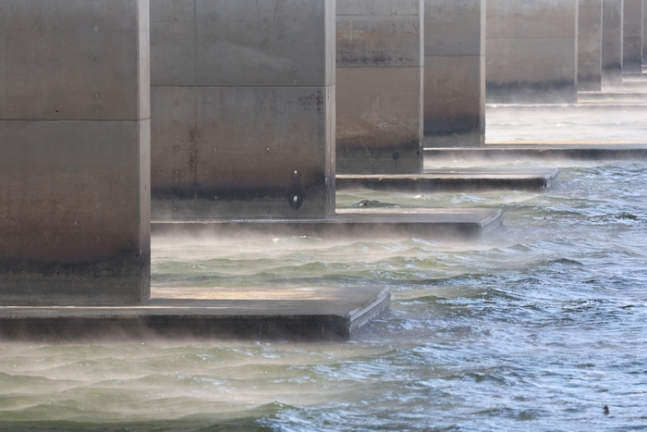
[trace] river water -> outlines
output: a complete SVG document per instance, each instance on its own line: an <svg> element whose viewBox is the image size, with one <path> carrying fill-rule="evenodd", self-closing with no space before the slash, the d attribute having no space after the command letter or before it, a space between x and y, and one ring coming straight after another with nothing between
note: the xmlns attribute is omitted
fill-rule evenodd
<svg viewBox="0 0 647 432"><path fill-rule="evenodd" d="M40 345L0 344L0 430L193 431L406 431L410 430L467 431L532 430L544 431L647 430L647 163L638 161L594 162L553 161L562 171L560 183L548 192L501 191L475 194L388 194L355 190L337 196L342 208L365 198L399 206L448 207L500 207L506 211L504 226L483 240L468 242L430 241L403 239L399 241L326 241L315 238L247 239L227 242L215 239L164 241L153 239L153 285L209 286L292 285L355 287L368 284L389 287L393 291L392 310L349 343L155 342L96 345Z"/></svg>
<svg viewBox="0 0 647 432"><path fill-rule="evenodd" d="M358 191L339 196L341 207L365 198L405 206L502 207L506 213L504 227L481 241L461 243L405 239L398 241L327 242L316 238L283 238L223 243L213 240L154 243L153 284L193 286L306 285L336 286L381 285L393 289L392 312L349 343L133 343L102 345L0 345L0 430L77 429L147 431L265 430L269 431L410 430L645 430L647 419L647 164L640 162L579 163L557 162L562 169L561 183L549 192L497 192L470 194L388 195ZM608 416L601 411L605 404L611 409Z"/></svg>

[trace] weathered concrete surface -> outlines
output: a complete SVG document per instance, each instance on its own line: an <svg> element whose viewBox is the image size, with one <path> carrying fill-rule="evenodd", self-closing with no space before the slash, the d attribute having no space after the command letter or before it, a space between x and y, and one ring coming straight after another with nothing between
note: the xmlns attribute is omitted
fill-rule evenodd
<svg viewBox="0 0 647 432"><path fill-rule="evenodd" d="M152 288L151 299L137 306L89 308L85 307L39 308L20 307L0 308L0 340L8 341L69 342L90 341L171 339L212 340L238 338L258 340L348 340L372 319L389 311L390 291L382 287L326 288L294 287L250 288L219 288Z"/></svg>
<svg viewBox="0 0 647 432"><path fill-rule="evenodd" d="M425 170L424 174L412 175L363 175L337 175L337 190L360 188L387 191L414 192L470 191L502 189L519 190L542 190L549 189L559 179L559 168L531 168L526 167L515 169L496 168L486 169L447 169Z"/></svg>
<svg viewBox="0 0 647 432"><path fill-rule="evenodd" d="M337 20L336 43L337 51L336 148L337 172L348 173L416 173L422 170L422 75L423 69L422 40L422 14L423 0L364 1L350 0L337 0Z"/></svg>
<svg viewBox="0 0 647 432"><path fill-rule="evenodd" d="M228 236L238 238L245 235L266 236L273 238L277 236L312 236L326 238L361 239L372 239L378 236L382 239L389 238L399 239L406 238L435 239L443 238L460 240L478 238L490 232L500 226L504 212L497 209L469 209L381 208L363 209L339 209L334 217L310 220L306 219L283 220L279 219L259 221L242 219L225 221L199 222L156 222L152 224L153 235L165 235Z"/></svg>
<svg viewBox="0 0 647 432"><path fill-rule="evenodd" d="M334 54L334 47L329 47L329 42L334 40L334 3L327 0L268 0L261 2L246 0L234 2L227 0L151 0L151 40L152 86L250 87L317 87L334 80L334 63L330 64L329 54Z"/></svg>
<svg viewBox="0 0 647 432"><path fill-rule="evenodd" d="M150 162L148 1L144 0L43 1L35 0L0 0L0 155L0 305L91 305L136 303L149 297L150 250L149 177Z"/></svg>
<svg viewBox="0 0 647 432"><path fill-rule="evenodd" d="M602 73L602 0L580 0L579 5L578 18L579 22L578 27L578 89L586 91L600 91L602 81L601 77Z"/></svg>
<svg viewBox="0 0 647 432"><path fill-rule="evenodd" d="M153 87L152 133L156 139L152 151L154 220L179 220L210 219L224 217L319 217L330 213L334 198L329 194L332 153L330 115L334 93L330 88L290 87L280 88L258 87Z"/></svg>
<svg viewBox="0 0 647 432"><path fill-rule="evenodd" d="M422 83L421 68L339 68L337 75L337 172L374 173L397 172L408 173L422 171L421 137L422 133L421 81Z"/></svg>
<svg viewBox="0 0 647 432"><path fill-rule="evenodd" d="M260 2L249 0L233 2L225 0L153 0L151 6L152 103L152 199L153 218L157 220L204 220L235 217L264 218L318 218L334 213L335 47L334 42L335 0L271 0Z"/></svg>
<svg viewBox="0 0 647 432"><path fill-rule="evenodd" d="M634 73L642 73L643 34L643 0L624 0L623 35L623 72Z"/></svg>
<svg viewBox="0 0 647 432"><path fill-rule="evenodd" d="M487 2L487 44L486 49L487 102L572 102L576 101L577 81L577 0L492 0Z"/></svg>
<svg viewBox="0 0 647 432"><path fill-rule="evenodd" d="M602 57L602 77L605 82L622 82L623 53L623 18L624 0L603 0L603 24Z"/></svg>
<svg viewBox="0 0 647 432"><path fill-rule="evenodd" d="M148 17L138 17L137 8L148 9L148 1L120 0L113 3L99 0L87 1L52 0L44 2L37 0L1 0L0 5L0 24L2 64L0 71L1 92L0 105L0 119L20 120L139 120L141 111L148 118L148 91L140 90L145 73L140 73L140 68L147 68L148 56L140 62L135 61L139 51L146 50L147 39L140 44L140 28L148 35Z"/></svg>
<svg viewBox="0 0 647 432"><path fill-rule="evenodd" d="M424 44L425 54L424 105L424 147L460 147L484 145L485 128L485 0L425 0Z"/></svg>

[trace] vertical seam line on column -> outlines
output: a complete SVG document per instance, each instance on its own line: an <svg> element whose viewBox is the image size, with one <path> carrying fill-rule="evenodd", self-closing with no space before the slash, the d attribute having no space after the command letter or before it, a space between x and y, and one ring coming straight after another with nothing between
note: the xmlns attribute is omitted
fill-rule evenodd
<svg viewBox="0 0 647 432"><path fill-rule="evenodd" d="M197 201L198 195L198 130L197 126L198 104L198 92L194 91L194 117L193 140L194 175L194 197ZM194 49L194 83L197 83L198 43L197 32L198 34L197 28L198 24L197 19L197 0L194 0L194 41L193 45Z"/></svg>

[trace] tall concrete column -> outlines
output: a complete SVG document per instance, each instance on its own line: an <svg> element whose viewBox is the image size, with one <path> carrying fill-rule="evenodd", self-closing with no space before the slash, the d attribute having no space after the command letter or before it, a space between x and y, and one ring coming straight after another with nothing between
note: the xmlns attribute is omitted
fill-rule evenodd
<svg viewBox="0 0 647 432"><path fill-rule="evenodd" d="M602 0L579 0L578 49L578 86L579 90L592 91L601 91L602 57Z"/></svg>
<svg viewBox="0 0 647 432"><path fill-rule="evenodd" d="M424 57L422 52L423 14L423 0L371 0L367 1L347 0L337 0L337 96L336 100L337 124L337 172L357 174L388 174L419 173L422 169L422 78Z"/></svg>
<svg viewBox="0 0 647 432"><path fill-rule="evenodd" d="M604 81L609 82L615 82L622 81L623 53L623 18L624 0L603 0L603 30L602 53L602 76Z"/></svg>
<svg viewBox="0 0 647 432"><path fill-rule="evenodd" d="M647 0L643 0L643 31L642 42L643 50L642 54L643 64L647 66Z"/></svg>
<svg viewBox="0 0 647 432"><path fill-rule="evenodd" d="M577 48L578 0L488 0L487 5L487 44L486 48L487 100L493 102L575 102L577 87Z"/></svg>
<svg viewBox="0 0 647 432"><path fill-rule="evenodd" d="M623 72L636 73L641 73L642 69L643 33L643 0L624 0L623 51Z"/></svg>
<svg viewBox="0 0 647 432"><path fill-rule="evenodd" d="M154 220L189 220L269 218L320 218L335 212L334 190L335 0L151 0L152 130L152 207Z"/></svg>
<svg viewBox="0 0 647 432"><path fill-rule="evenodd" d="M425 28L424 143L424 147L460 147L479 146L484 144L485 126L485 0L467 0L458 2L454 0L425 0Z"/></svg>
<svg viewBox="0 0 647 432"><path fill-rule="evenodd" d="M136 303L149 297L150 248L149 184L149 12L147 0L0 0L0 178L0 305L96 305Z"/></svg>

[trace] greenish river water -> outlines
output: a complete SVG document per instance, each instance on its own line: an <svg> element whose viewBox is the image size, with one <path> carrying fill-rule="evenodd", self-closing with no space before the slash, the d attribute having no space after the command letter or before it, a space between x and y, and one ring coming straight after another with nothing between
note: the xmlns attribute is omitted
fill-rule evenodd
<svg viewBox="0 0 647 432"><path fill-rule="evenodd" d="M153 278L154 285L209 286L294 285L341 286L379 285L392 288L392 311L349 343L228 342L167 344L159 342L98 345L21 345L0 343L0 430L193 431L470 431L535 430L542 431L647 430L647 164L642 162L579 163L558 162L562 170L560 185L545 193L507 191L473 194L388 194L360 191L339 195L339 204L346 207L364 198L404 206L463 207L502 207L506 213L504 226L484 240L463 243L406 239L399 241L325 241L315 238L286 238L231 241L204 240L154 241ZM603 415L603 405L610 407L610 415Z"/></svg>

